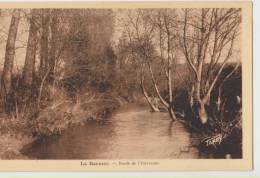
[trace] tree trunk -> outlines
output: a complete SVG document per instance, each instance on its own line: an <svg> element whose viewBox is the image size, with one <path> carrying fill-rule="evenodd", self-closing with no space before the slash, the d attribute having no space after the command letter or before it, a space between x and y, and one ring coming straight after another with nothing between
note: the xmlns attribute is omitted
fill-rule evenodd
<svg viewBox="0 0 260 178"><path fill-rule="evenodd" d="M199 104L198 112L199 118L202 124L206 124L208 119L208 118L205 107L205 104L202 100Z"/></svg>
<svg viewBox="0 0 260 178"><path fill-rule="evenodd" d="M176 120L176 116L174 111L172 107L168 108L168 111L173 122L174 121Z"/></svg>
<svg viewBox="0 0 260 178"><path fill-rule="evenodd" d="M38 30L36 24L36 14L35 16L36 11L34 10L32 10L32 16L30 20L30 24L29 35L28 39L26 55L25 60L23 71L23 76L22 85L27 88L31 88L33 83L34 74L35 70L35 58L36 54L37 38L37 32Z"/></svg>
<svg viewBox="0 0 260 178"><path fill-rule="evenodd" d="M198 104L194 105L197 106L198 114L197 112L198 116L198 117L200 121L202 124L206 124L208 119L207 113L206 112L205 105L208 104L209 101L208 98L205 98L201 99L200 88L200 82L197 81L195 89L194 102ZM192 105L191 108L193 108Z"/></svg>
<svg viewBox="0 0 260 178"><path fill-rule="evenodd" d="M140 85L144 96L148 103L153 113L154 112L159 112L160 111L158 107L154 106L154 105L148 95L143 85Z"/></svg>
<svg viewBox="0 0 260 178"><path fill-rule="evenodd" d="M43 78L47 71L48 67L48 47L49 39L48 41L49 31L49 22L50 20L49 11L48 9L44 10L46 9L42 10L42 28L41 41L40 58L40 67L39 71L41 78Z"/></svg>
<svg viewBox="0 0 260 178"><path fill-rule="evenodd" d="M15 45L18 28L20 15L20 11L19 9L15 9L14 11L13 9L13 13L9 30L9 32L6 47L5 59L3 71L2 75L1 86L1 96L4 97L9 94L10 90L11 90L12 76L12 72L14 60L15 52Z"/></svg>
<svg viewBox="0 0 260 178"><path fill-rule="evenodd" d="M168 111L170 116L173 121L177 120L176 119L176 116L173 110L173 104L172 87L171 70L172 60L174 60L170 58L171 47L170 44L171 44L170 41L171 36L169 27L167 22L166 17L164 19L166 31L167 37L167 56L168 78L168 91L169 99L168 104L169 102L168 107Z"/></svg>
<svg viewBox="0 0 260 178"><path fill-rule="evenodd" d="M160 111L158 107L154 106L153 102L151 100L148 95L148 93L147 93L145 88L144 85L144 76L141 76L141 79L140 86L144 96L148 103L153 113L154 112L159 112Z"/></svg>
<svg viewBox="0 0 260 178"><path fill-rule="evenodd" d="M49 73L48 80L53 83L54 82L55 70L56 57L57 45L58 25L57 27L58 20L56 16L57 15L57 11L56 10L52 10L51 15L51 20L50 29L51 33L50 46L50 52L48 62L49 67L51 68Z"/></svg>
<svg viewBox="0 0 260 178"><path fill-rule="evenodd" d="M165 101L163 97L161 95L158 87L155 80L154 76L153 71L149 62L148 61L148 66L151 76L154 88L155 88L156 92L156 93L158 96L163 105L167 107L168 109L170 105L168 105L170 104L166 102L168 101Z"/></svg>

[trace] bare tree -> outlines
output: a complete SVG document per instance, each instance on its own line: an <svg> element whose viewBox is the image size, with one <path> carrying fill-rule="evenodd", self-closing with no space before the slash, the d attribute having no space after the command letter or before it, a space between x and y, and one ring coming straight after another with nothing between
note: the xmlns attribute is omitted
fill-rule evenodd
<svg viewBox="0 0 260 178"><path fill-rule="evenodd" d="M153 51L151 43L153 28L148 22L149 19L144 17L146 14L141 10L136 11L138 12L130 11L128 13L128 19L127 23L130 23L125 25L126 30L125 33L127 33L129 43L128 46L129 47L131 56L134 62L138 64L137 77L138 78L140 87L145 98L151 108L152 111L155 112L159 111L158 106L156 106L146 89L145 84L147 80L146 76L147 70L145 69L149 69L148 71L152 72L153 73L151 66L150 61ZM158 90L158 88L155 82L155 88L157 88Z"/></svg>
<svg viewBox="0 0 260 178"><path fill-rule="evenodd" d="M156 90L158 95L160 98L162 103L167 107L171 117L175 121L176 117L174 110L173 95L173 83L174 81L172 77L173 76L173 72L178 56L178 51L177 53L178 48L176 43L177 39L176 37L178 32L177 17L175 10L171 10L167 9L168 10L161 10L157 11L155 18L152 23L155 25L157 36L159 36L159 40L157 37L157 41L159 41L159 47L161 62L161 67L162 73L164 73L166 80L167 78L168 96L168 101L163 99L160 95L160 91ZM153 79L153 80L155 84L155 80ZM153 76L152 74L152 78L154 78Z"/></svg>
<svg viewBox="0 0 260 178"><path fill-rule="evenodd" d="M28 40L26 52L25 63L24 62L22 81L22 85L29 88L32 87L35 70L35 64L36 52L38 31L37 16L37 11L36 9L32 9L31 13L31 17L29 18L30 24Z"/></svg>
<svg viewBox="0 0 260 178"><path fill-rule="evenodd" d="M202 124L207 123L208 117L206 111L206 106L209 106L212 92L220 76L222 71L227 63L231 58L234 47L234 42L237 36L240 22L241 22L240 9L201 9L191 13L191 9L184 9L184 16L182 42L182 46L185 58L194 75L191 90L191 102L191 106L192 108L196 107L198 116Z"/></svg>
<svg viewBox="0 0 260 178"><path fill-rule="evenodd" d="M48 67L48 63L49 45L49 37L50 29L49 31L50 25L50 10L48 9L42 9L41 16L41 25L42 29L41 34L41 40L40 57L40 64L39 73L41 77L42 78L43 78L47 71Z"/></svg>
<svg viewBox="0 0 260 178"><path fill-rule="evenodd" d="M4 97L10 93L12 80L12 73L14 61L15 53L15 45L18 28L20 17L20 9L17 9L13 10L13 13L10 26L9 29L8 37L6 45L6 49L4 66L2 75L1 84L1 96Z"/></svg>
<svg viewBox="0 0 260 178"><path fill-rule="evenodd" d="M48 64L50 68L49 77L49 81L53 82L54 80L55 72L56 56L58 45L57 40L59 39L57 38L58 32L58 18L59 10L55 9L54 8L51 12L50 32L51 33L50 42L50 51L49 55Z"/></svg>
<svg viewBox="0 0 260 178"><path fill-rule="evenodd" d="M176 120L176 116L173 109L173 101L172 70L174 65L175 57L175 53L173 45L174 43L174 30L176 21L174 12L170 12L156 11L151 10L149 11L140 10L135 14L128 14L129 19L129 23L127 27L128 34L130 43L130 47L133 53L135 53L135 59L139 61L141 67L140 78L140 85L143 93L147 101L151 107L153 111L159 111L159 109L154 105L147 92L144 85L145 83L145 67L148 70L153 87L155 91L156 95L161 103L166 107L169 113L172 120ZM154 73L153 64L161 58L161 67L158 69L162 69L166 79L167 90L168 90L167 98L161 94L161 90L158 84L158 82ZM158 47L156 43L159 38L159 48L161 56L158 58ZM163 55L165 52L166 56ZM174 15L169 15L172 13Z"/></svg>

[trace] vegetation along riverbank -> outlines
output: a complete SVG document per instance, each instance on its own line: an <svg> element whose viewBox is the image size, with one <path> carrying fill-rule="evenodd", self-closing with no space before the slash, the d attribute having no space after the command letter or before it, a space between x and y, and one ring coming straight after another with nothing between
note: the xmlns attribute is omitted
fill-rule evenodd
<svg viewBox="0 0 260 178"><path fill-rule="evenodd" d="M207 153L219 158L242 158L242 80L242 75L240 37L241 9L228 8L224 9L202 9L0 9L1 29L1 56L2 61L0 91L0 159L26 159L20 152L23 146L43 137L59 134L75 125L86 124L90 120L101 120L108 117L121 106L127 104L144 104L153 112L166 112L173 124L177 121L182 123L188 128L189 132L193 132L200 136L201 140L200 149Z"/></svg>

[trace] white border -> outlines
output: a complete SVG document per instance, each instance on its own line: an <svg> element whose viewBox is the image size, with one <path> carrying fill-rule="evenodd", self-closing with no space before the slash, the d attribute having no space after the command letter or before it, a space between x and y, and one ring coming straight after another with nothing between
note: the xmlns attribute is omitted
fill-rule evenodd
<svg viewBox="0 0 260 178"><path fill-rule="evenodd" d="M89 176L96 177L123 177L121 176L128 177L128 176L135 177L143 177L141 176L151 177L155 176L162 177L172 177L176 176L195 177L199 177L203 176L208 177L215 176L213 177L222 176L256 176L260 176L260 119L260 80L258 79L260 76L260 1L255 0L253 3L253 12L254 16L253 29L253 44L254 42L253 51L253 68L254 82L253 93L254 113L253 111L254 118L253 122L254 132L253 140L254 146L254 171L220 171L188 172L77 172L40 172L10 172L0 173L0 177L35 177L37 174L37 177L47 177L51 176L68 177L85 177ZM7 1L0 0L0 2L24 2L23 0L11 0ZM31 0L26 2L43 2L40 0ZM55 0L55 2L63 1L73 1L71 0ZM108 0L94 0L98 2L103 1L110 1ZM155 0L141 0L150 2ZM77 0L80 1L91 1L89 0ZM53 0L45 0L44 2L48 1L49 2ZM121 0L119 0L112 0L117 2ZM139 0L130 0L133 1L141 1ZM226 0L217 0L220 1L228 1ZM209 1L215 1L213 0L206 0ZM163 0L166 1L171 1L169 0ZM192 0L185 0L190 1ZM238 0L236 1L242 1Z"/></svg>

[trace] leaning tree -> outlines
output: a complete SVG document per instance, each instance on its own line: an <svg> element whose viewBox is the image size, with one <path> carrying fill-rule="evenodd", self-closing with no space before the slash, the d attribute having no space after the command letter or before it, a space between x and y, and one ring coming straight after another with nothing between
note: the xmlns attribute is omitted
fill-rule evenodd
<svg viewBox="0 0 260 178"><path fill-rule="evenodd" d="M147 83L151 83L156 97L159 101L168 111L172 120L176 120L176 115L174 111L173 96L173 70L177 60L176 45L177 38L176 37L178 30L175 30L178 26L177 16L175 10L163 9L165 10L156 10L154 9L150 10L141 9L134 11L128 11L128 18L126 28L126 32L128 36L129 44L128 46L131 52L133 58L135 62L139 64L139 81L143 94L147 101L153 111L159 111L158 106L156 106L149 95L152 95L147 92L145 84ZM160 83L167 87L167 94L162 95L162 87L160 87ZM159 74L163 74L163 78L159 78Z"/></svg>

